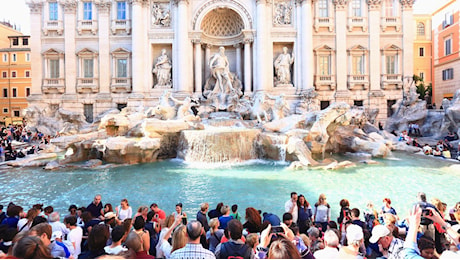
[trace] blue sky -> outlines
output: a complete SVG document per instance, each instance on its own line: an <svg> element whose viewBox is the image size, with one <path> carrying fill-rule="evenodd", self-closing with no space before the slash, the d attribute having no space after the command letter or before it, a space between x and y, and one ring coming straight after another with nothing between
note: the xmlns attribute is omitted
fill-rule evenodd
<svg viewBox="0 0 460 260"><path fill-rule="evenodd" d="M3 8L0 8L0 21L9 21L14 24L18 25L23 33L27 35L30 33L30 28L29 9L25 2L27 0L0 0L0 6ZM434 11L441 6L450 0L417 0L414 7L414 13L430 13Z"/></svg>

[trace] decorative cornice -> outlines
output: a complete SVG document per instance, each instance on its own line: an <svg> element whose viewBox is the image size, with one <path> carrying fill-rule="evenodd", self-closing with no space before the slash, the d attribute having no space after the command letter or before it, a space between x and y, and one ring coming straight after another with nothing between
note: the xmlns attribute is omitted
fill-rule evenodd
<svg viewBox="0 0 460 260"><path fill-rule="evenodd" d="M174 0L174 4L178 5L179 4L182 2L186 4L187 6L189 4L189 0Z"/></svg>
<svg viewBox="0 0 460 260"><path fill-rule="evenodd" d="M404 8L408 8L412 9L415 2L415 0L400 0L400 2L403 7Z"/></svg>
<svg viewBox="0 0 460 260"><path fill-rule="evenodd" d="M97 7L98 7L99 11L110 11L110 9L112 5L111 1L109 0L95 0L94 2Z"/></svg>
<svg viewBox="0 0 460 260"><path fill-rule="evenodd" d="M148 0L130 0L131 4L134 5L142 5L148 3Z"/></svg>
<svg viewBox="0 0 460 260"><path fill-rule="evenodd" d="M316 0L296 0L296 3L299 4L310 2L314 2Z"/></svg>
<svg viewBox="0 0 460 260"><path fill-rule="evenodd" d="M27 0L26 3L29 6L31 14L32 13L41 13L42 8L43 4L41 1L42 0Z"/></svg>
<svg viewBox="0 0 460 260"><path fill-rule="evenodd" d="M60 0L59 2L64 8L64 12L75 12L77 8L77 1L75 0Z"/></svg>
<svg viewBox="0 0 460 260"><path fill-rule="evenodd" d="M348 4L348 0L334 0L332 1L333 3L336 7L336 9L344 9L346 8Z"/></svg>
<svg viewBox="0 0 460 260"><path fill-rule="evenodd" d="M370 11L375 10L380 10L381 5L382 1L380 0L367 0L367 5L368 3L369 9Z"/></svg>

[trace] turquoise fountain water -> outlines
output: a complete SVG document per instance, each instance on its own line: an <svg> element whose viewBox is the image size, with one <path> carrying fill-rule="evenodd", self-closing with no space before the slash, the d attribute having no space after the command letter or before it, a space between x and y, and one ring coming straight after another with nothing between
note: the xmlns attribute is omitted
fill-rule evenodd
<svg viewBox="0 0 460 260"><path fill-rule="evenodd" d="M63 215L67 213L68 205L87 206L95 194L101 193L103 203L111 203L115 208L122 198L127 198L135 212L140 205L148 206L155 201L168 213L172 212L176 203L182 202L189 218L194 218L201 202L209 202L212 209L219 201L231 205L236 203L243 214L246 207L252 206L258 209L282 215L285 201L289 199L290 192L295 191L300 194L304 194L309 202L314 204L320 193L325 193L332 208L333 220L338 216L340 198L347 198L353 207L364 209L367 202L372 200L378 209L384 197L390 197L396 210L402 216L406 214L418 191L425 191L429 198L438 197L450 207L460 199L458 188L460 172L450 167L451 162L423 157L396 153L394 159L379 160L380 165L370 165L358 164L357 167L335 171L317 170L293 171L287 169L288 164L270 161L256 161L240 165L203 169L203 165L190 165L178 160L173 160L141 165L123 166L105 169L91 170L76 169L60 171L46 171L36 168L12 169L0 170L0 184L1 188L0 203L4 205L11 201L23 206L26 210L35 203L41 203L52 206Z"/></svg>

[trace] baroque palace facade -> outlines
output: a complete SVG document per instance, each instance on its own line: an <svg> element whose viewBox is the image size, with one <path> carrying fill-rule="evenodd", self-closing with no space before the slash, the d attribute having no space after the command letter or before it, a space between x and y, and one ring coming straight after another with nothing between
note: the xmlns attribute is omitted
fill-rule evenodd
<svg viewBox="0 0 460 260"><path fill-rule="evenodd" d="M261 92L284 94L293 105L305 90L313 87L317 93L316 109L324 108L334 101L343 101L349 104L379 110L378 120L386 118L390 112L389 107L407 91L413 74L413 56L414 24L412 10L415 0L128 0L27 0L31 13L31 43L33 80L28 104L83 112L90 122L94 116L111 108L154 106L165 89L170 89L175 97L201 95L210 76L209 60L224 46L230 70L241 82L245 95ZM279 75L275 60L284 54L288 58L287 77Z"/></svg>

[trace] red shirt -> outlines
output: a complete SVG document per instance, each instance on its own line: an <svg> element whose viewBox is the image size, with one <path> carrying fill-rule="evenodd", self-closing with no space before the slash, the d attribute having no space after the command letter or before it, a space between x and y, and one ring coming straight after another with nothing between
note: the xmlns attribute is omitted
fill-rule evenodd
<svg viewBox="0 0 460 260"><path fill-rule="evenodd" d="M158 214L159 219L165 220L166 219L166 215L164 211L160 209L158 209L156 213Z"/></svg>

